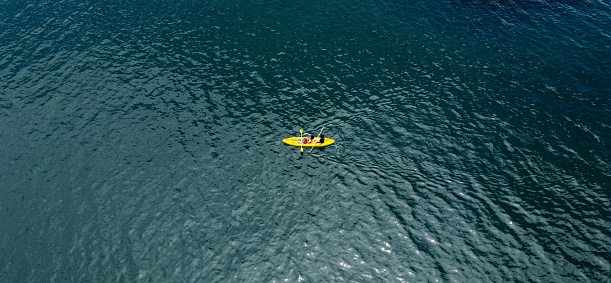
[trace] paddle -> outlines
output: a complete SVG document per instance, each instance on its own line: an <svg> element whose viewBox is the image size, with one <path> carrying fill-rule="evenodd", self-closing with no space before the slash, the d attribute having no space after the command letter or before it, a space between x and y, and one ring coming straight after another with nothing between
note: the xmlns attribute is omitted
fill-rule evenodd
<svg viewBox="0 0 611 283"><path fill-rule="evenodd" d="M303 138L302 133L303 135L303 131L304 130L300 129L300 133L301 137L300 141L301 145L301 152L303 155Z"/></svg>
<svg viewBox="0 0 611 283"><path fill-rule="evenodd" d="M318 137L320 137L321 134L324 129L324 125L319 133ZM314 140L312 146L311 151L312 151L314 147L314 142L315 144Z"/></svg>

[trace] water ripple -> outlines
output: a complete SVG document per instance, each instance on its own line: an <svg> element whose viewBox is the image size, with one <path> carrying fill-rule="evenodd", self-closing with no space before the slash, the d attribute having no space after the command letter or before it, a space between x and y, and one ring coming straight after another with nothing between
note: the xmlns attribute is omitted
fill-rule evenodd
<svg viewBox="0 0 611 283"><path fill-rule="evenodd" d="M0 35L0 133L0 170L2 223L0 277L6 281L182 281L241 282L266 281L605 281L610 275L609 195L610 157L608 148L610 117L608 111L609 5L596 0L577 3L562 1L443 1L438 3L386 0L350 5L333 1L323 3L255 2L242 5L220 1L202 3L172 0L140 3L105 1L97 3L49 2L2 2ZM300 133L316 134L325 125L325 135L336 140L334 146L310 151L284 145L280 139Z"/></svg>

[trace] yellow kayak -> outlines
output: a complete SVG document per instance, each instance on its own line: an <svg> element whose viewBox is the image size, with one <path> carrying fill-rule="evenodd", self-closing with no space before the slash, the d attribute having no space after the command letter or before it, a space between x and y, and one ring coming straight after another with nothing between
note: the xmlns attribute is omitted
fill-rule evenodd
<svg viewBox="0 0 611 283"><path fill-rule="evenodd" d="M311 143L301 143L302 139L303 138L297 137L290 137L292 138L287 138L283 140L283 142L289 145L300 147L303 145L303 147L324 147L332 144L336 141L334 140L329 138L325 138L324 143L319 143L320 138L318 137L314 138L314 143L310 142Z"/></svg>

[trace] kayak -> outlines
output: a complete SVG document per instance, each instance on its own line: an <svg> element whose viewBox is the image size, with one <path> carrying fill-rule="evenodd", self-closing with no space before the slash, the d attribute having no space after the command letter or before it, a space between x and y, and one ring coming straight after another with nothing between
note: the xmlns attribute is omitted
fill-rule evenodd
<svg viewBox="0 0 611 283"><path fill-rule="evenodd" d="M300 147L303 145L303 147L324 147L332 144L336 141L334 140L326 137L323 144L317 142L321 139L318 137L314 138L315 143L301 143L302 138L298 137L290 137L292 138L287 138L283 140L283 142L289 145Z"/></svg>

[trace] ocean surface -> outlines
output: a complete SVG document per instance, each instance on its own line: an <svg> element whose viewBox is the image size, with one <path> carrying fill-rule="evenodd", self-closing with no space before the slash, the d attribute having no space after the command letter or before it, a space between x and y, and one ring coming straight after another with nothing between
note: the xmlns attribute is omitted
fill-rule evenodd
<svg viewBox="0 0 611 283"><path fill-rule="evenodd" d="M137 1L1 0L0 5L0 282L611 282L611 2L607 0L493 0L211 1L179 0ZM318 135L324 125L323 135L337 141L330 147L303 150L282 143L282 139L304 133Z"/></svg>

